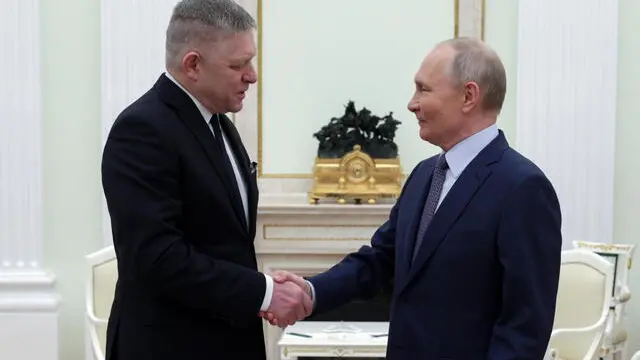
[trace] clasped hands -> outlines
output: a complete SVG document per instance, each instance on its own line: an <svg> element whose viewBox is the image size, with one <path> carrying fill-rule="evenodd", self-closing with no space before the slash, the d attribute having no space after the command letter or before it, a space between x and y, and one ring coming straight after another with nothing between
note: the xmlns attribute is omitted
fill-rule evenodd
<svg viewBox="0 0 640 360"><path fill-rule="evenodd" d="M292 273L284 271L278 271L273 274L274 286L273 294L269 308L265 311L258 314L272 325L283 328L287 326L292 325L297 321L302 320L309 316L313 309L313 302L310 296L309 285L303 278Z"/></svg>

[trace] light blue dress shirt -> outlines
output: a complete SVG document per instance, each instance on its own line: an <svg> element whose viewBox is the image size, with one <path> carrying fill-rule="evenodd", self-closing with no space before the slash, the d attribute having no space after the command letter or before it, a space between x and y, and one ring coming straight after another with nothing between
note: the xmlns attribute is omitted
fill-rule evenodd
<svg viewBox="0 0 640 360"><path fill-rule="evenodd" d="M461 174L472 160L492 141L498 136L499 132L497 126L493 124L458 143L448 151L444 153L449 168L446 172L445 179L438 204L438 208L445 197L457 180Z"/></svg>

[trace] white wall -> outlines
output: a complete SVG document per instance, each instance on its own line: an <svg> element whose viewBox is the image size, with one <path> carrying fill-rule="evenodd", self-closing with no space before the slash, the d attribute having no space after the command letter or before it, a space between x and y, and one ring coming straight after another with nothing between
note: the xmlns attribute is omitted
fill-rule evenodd
<svg viewBox="0 0 640 360"><path fill-rule="evenodd" d="M57 278L56 289L61 295L60 317L58 325L59 335L59 360L84 360L84 255L101 248L102 242L100 198L101 194L100 171L101 152L100 127L100 3L94 0L39 0L41 7L39 16L41 28L43 122L44 192L44 212L45 264L52 269ZM29 343L28 337L23 343Z"/></svg>
<svg viewBox="0 0 640 360"><path fill-rule="evenodd" d="M0 86L0 296L0 359L28 359L57 360L59 299L54 289L55 277L46 266L44 261L45 235L43 209L44 200L43 117L41 94L42 79L41 74L40 20L39 16L40 4L38 0L7 0L2 4L12 11L0 11L0 42L3 48L0 64L3 74ZM22 345L28 338L29 346Z"/></svg>
<svg viewBox="0 0 640 360"><path fill-rule="evenodd" d="M640 133L640 123L638 119L638 108L637 104L640 93L640 67L637 60L640 56L640 42L637 35L640 31L640 2L636 0L619 0L619 23L617 107L615 152L614 189L614 242L636 245L635 266L630 270L629 285L633 296L628 306L629 339L629 349L636 351L640 350L640 265L640 233L638 225L638 218L640 202L640 162L637 157L640 150L640 143L637 138Z"/></svg>
<svg viewBox="0 0 640 360"><path fill-rule="evenodd" d="M402 123L395 137L403 167L407 173L421 160L437 152L435 147L428 145L417 136L418 126L414 116L406 108L415 89L413 81L414 75L427 51L438 42L454 35L454 6L451 0L424 1L420 0L405 0L400 2L361 0L341 1L337 12L337 1L298 0L294 2L267 2L262 12L262 115L262 169L264 174L310 174L317 152L318 142L312 135L332 118L342 116L347 102L353 100L358 110L364 106L380 117L392 112Z"/></svg>

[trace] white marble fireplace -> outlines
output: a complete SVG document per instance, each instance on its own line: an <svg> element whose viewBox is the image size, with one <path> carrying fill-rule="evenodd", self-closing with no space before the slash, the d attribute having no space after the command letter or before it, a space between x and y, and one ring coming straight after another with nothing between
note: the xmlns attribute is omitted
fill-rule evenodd
<svg viewBox="0 0 640 360"><path fill-rule="evenodd" d="M267 273L279 270L287 270L303 276L312 275L327 269L336 263L348 253L358 249L362 245L370 243L370 238L376 230L387 218L392 205L387 204L369 205L340 205L334 204L308 205L303 197L280 199L267 196L261 200L257 225L256 244L257 259L260 270ZM268 325L265 321L265 338L269 360L275 360L280 358L277 344L282 335L282 329Z"/></svg>

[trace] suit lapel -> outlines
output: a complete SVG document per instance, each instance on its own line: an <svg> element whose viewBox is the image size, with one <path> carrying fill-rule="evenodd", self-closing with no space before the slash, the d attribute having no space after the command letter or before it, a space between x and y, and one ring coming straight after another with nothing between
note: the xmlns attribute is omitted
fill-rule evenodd
<svg viewBox="0 0 640 360"><path fill-rule="evenodd" d="M196 106L188 95L163 74L159 78L154 87L157 91L163 101L173 108L178 112L178 116L185 124L194 135L206 154L211 164L222 181L227 195L233 208L240 226L247 231L246 222L242 209L241 199L235 187L231 182L233 174L227 174L223 161L225 161L208 126Z"/></svg>
<svg viewBox="0 0 640 360"><path fill-rule="evenodd" d="M428 262L446 237L449 230L459 218L491 172L491 165L498 161L508 145L501 131L497 138L481 151L462 173L449 191L436 212L424 236L425 236L416 256L410 268L405 285L407 285ZM417 216L412 225L411 238L404 243L415 244L416 233L422 210L422 206L416 209ZM424 196L420 198L423 205L426 198L427 185ZM407 249L408 256L412 256L413 247ZM433 169L429 173L430 177Z"/></svg>
<svg viewBox="0 0 640 360"><path fill-rule="evenodd" d="M430 258L441 243L445 238L448 231L462 213L490 172L487 168L474 168L464 172L452 187L436 212L424 236L423 241L413 262L410 269L409 278L411 279Z"/></svg>

